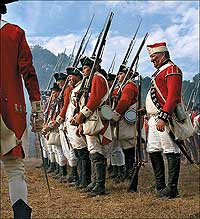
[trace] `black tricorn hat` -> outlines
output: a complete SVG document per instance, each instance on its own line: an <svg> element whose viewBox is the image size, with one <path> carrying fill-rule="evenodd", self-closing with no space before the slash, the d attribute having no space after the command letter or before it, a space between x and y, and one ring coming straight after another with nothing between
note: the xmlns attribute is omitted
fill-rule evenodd
<svg viewBox="0 0 200 219"><path fill-rule="evenodd" d="M116 75L114 74L109 73L107 76L107 80L110 81L115 80Z"/></svg>
<svg viewBox="0 0 200 219"><path fill-rule="evenodd" d="M50 96L51 95L51 91L49 90L45 90L44 93L45 96Z"/></svg>
<svg viewBox="0 0 200 219"><path fill-rule="evenodd" d="M128 67L126 65L122 64L121 63L119 70L119 72L122 72L126 74L128 71Z"/></svg>
<svg viewBox="0 0 200 219"><path fill-rule="evenodd" d="M80 76L80 78L83 78L83 76L81 72L78 68L72 66L68 66L66 69L66 74L69 75L73 75Z"/></svg>
<svg viewBox="0 0 200 219"><path fill-rule="evenodd" d="M60 91L60 89L57 83L53 83L53 87L51 89L52 92L53 90L56 91Z"/></svg>
<svg viewBox="0 0 200 219"><path fill-rule="evenodd" d="M6 14L7 12L6 4L11 3L19 0L1 0L0 5L0 14Z"/></svg>
<svg viewBox="0 0 200 219"><path fill-rule="evenodd" d="M66 80L67 79L67 75L63 73L56 73L55 72L54 77L56 81L62 80Z"/></svg>
<svg viewBox="0 0 200 219"><path fill-rule="evenodd" d="M102 68L98 71L107 79L107 72Z"/></svg>
<svg viewBox="0 0 200 219"><path fill-rule="evenodd" d="M1 3L6 4L11 3L19 0L1 0Z"/></svg>
<svg viewBox="0 0 200 219"><path fill-rule="evenodd" d="M94 59L90 58L91 57L83 56L85 57L81 57L80 60L82 66L90 66L88 67L92 68L94 63Z"/></svg>

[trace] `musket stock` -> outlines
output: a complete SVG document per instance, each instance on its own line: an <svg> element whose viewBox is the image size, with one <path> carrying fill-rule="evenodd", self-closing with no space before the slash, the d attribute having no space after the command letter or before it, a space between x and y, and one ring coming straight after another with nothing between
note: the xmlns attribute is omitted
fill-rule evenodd
<svg viewBox="0 0 200 219"><path fill-rule="evenodd" d="M138 160L137 165L133 167L133 173L130 184L128 190L130 192L137 192L138 181L138 177L139 171L143 163L142 161L141 150L141 145L142 141L141 137L142 121L142 114L141 110L138 110L137 113L138 122L137 139L137 154L136 152L137 160ZM142 81L141 74L138 79L138 91L139 95L138 96L138 109L141 109L141 79Z"/></svg>

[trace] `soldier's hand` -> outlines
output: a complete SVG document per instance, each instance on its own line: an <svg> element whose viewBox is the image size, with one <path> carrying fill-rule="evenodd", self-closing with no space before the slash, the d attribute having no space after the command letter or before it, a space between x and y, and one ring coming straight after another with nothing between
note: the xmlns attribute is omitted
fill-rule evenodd
<svg viewBox="0 0 200 219"><path fill-rule="evenodd" d="M70 124L74 126L78 126L78 123L77 125L75 117L72 117L70 120Z"/></svg>
<svg viewBox="0 0 200 219"><path fill-rule="evenodd" d="M165 130L165 126L166 124L164 120L160 119L158 119L156 125L157 130L161 132L164 132Z"/></svg>
<svg viewBox="0 0 200 219"><path fill-rule="evenodd" d="M86 117L85 116L82 112L78 112L80 113L75 117L75 122L78 124L82 124L84 121Z"/></svg>
<svg viewBox="0 0 200 219"><path fill-rule="evenodd" d="M83 135L83 125L81 123L81 126L80 124L76 130L76 134L79 138L80 137Z"/></svg>

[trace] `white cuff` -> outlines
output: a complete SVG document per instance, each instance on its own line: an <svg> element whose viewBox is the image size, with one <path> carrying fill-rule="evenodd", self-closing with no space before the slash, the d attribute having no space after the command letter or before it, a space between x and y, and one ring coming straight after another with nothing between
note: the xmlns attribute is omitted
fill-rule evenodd
<svg viewBox="0 0 200 219"><path fill-rule="evenodd" d="M64 121L64 117L63 119L59 114L56 118L56 122L59 124L60 124Z"/></svg>
<svg viewBox="0 0 200 219"><path fill-rule="evenodd" d="M93 114L93 110L92 112L89 108L88 109L85 105L82 110L79 112L83 113L83 115L87 118Z"/></svg>
<svg viewBox="0 0 200 219"><path fill-rule="evenodd" d="M42 112L42 108L41 101L33 101L32 103L31 101L32 112Z"/></svg>
<svg viewBox="0 0 200 219"><path fill-rule="evenodd" d="M113 118L111 118L115 121L119 121L122 116L120 115L122 114L117 113L119 112L113 111Z"/></svg>

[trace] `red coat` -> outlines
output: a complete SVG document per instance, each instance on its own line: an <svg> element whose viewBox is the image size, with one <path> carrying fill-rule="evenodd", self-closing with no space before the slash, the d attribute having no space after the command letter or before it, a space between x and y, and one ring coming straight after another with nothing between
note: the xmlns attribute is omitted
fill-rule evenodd
<svg viewBox="0 0 200 219"><path fill-rule="evenodd" d="M172 114L174 110L176 105L181 102L181 98L182 80L182 73L180 69L174 64L172 63L168 63L170 64L165 64L165 65L161 67L161 71L160 72L156 77L155 82L156 80L156 84L166 101L165 103L157 91L156 92L157 99L161 106L163 111L169 113L167 114Z"/></svg>
<svg viewBox="0 0 200 219"><path fill-rule="evenodd" d="M63 107L61 109L59 115L61 117L64 119L65 119L66 112L69 104L70 99L70 95L73 88L72 86L69 86L65 89L63 97L64 101Z"/></svg>
<svg viewBox="0 0 200 219"><path fill-rule="evenodd" d="M1 91L0 95L1 105L1 114L4 122L8 129L13 131L17 139L21 139L24 132L26 128L26 109L22 81L23 76L24 83L29 95L30 102L40 100L40 95L38 82L35 70L32 63L32 57L30 49L25 38L25 34L23 30L19 27L15 25L6 23L0 30L1 41L0 48L1 65L0 70L1 80Z"/></svg>
<svg viewBox="0 0 200 219"><path fill-rule="evenodd" d="M93 112L99 107L103 98L106 94L108 91L108 86L106 81L102 76L95 74L92 80L92 84L90 93L86 107L90 109Z"/></svg>
<svg viewBox="0 0 200 219"><path fill-rule="evenodd" d="M133 82L129 82L123 87L121 96L119 100L115 109L116 112L123 116L126 111L127 111L129 107L137 102L138 90L138 89L135 83ZM115 96L117 93L118 92L118 88L117 88L113 91L112 95Z"/></svg>

